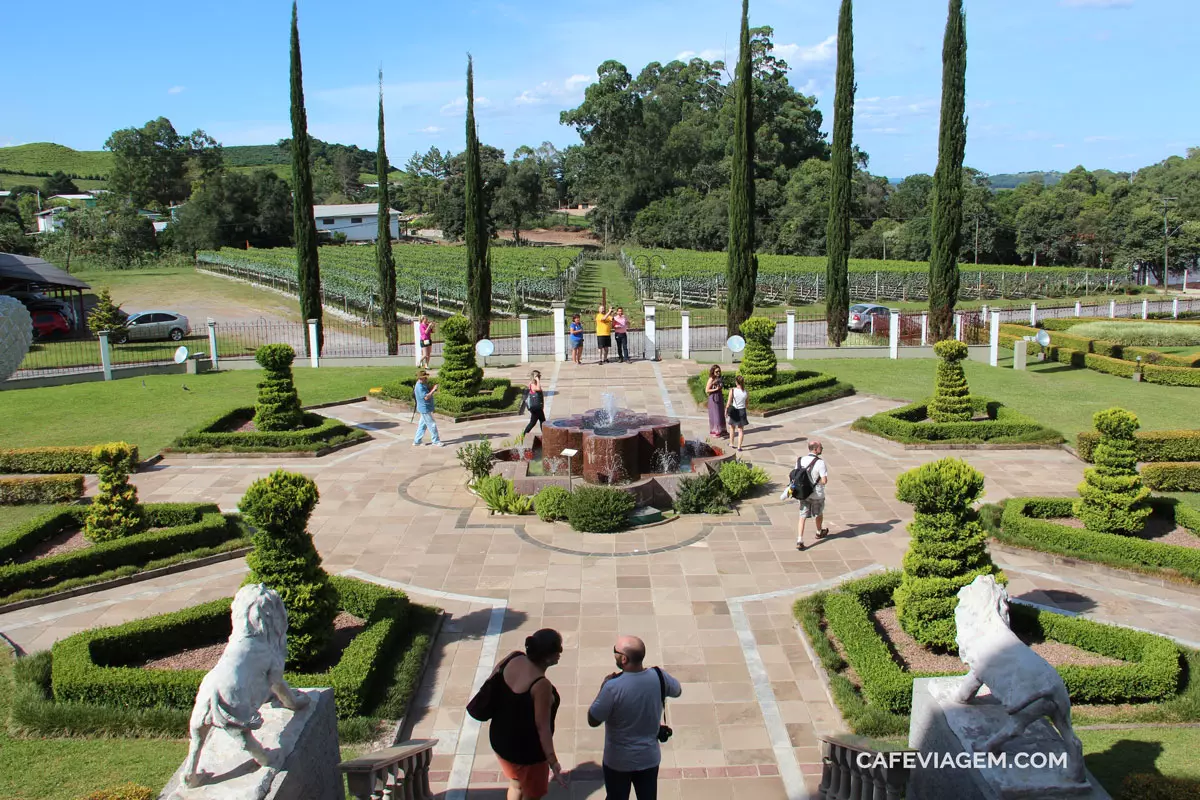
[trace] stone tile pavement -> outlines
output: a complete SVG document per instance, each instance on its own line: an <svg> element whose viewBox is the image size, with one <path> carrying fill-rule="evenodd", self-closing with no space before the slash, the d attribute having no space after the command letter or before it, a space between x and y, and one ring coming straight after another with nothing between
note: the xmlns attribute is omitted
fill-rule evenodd
<svg viewBox="0 0 1200 800"><path fill-rule="evenodd" d="M375 440L321 459L241 459L202 461L170 459L134 477L143 502L211 499L232 510L250 482L281 466L316 479L322 496L310 527L327 569L401 586L417 601L439 606L449 614L411 715L413 737L438 737L433 783L447 797L501 797L502 780L483 729L462 711L468 697L496 661L541 626L559 629L566 640L563 660L549 675L563 697L555 744L563 764L576 770L569 790L553 789L551 798L603 797L599 771L604 735L586 725L586 709L611 665L611 647L619 632L645 638L651 659L682 680L684 695L669 706L675 737L663 749L663 798L802 798L814 794L821 769L817 736L842 726L794 629L789 607L796 597L859 573L899 565L907 543L908 507L893 498L896 475L946 453L911 450L848 430L854 419L896 405L875 397L857 396L751 423L743 456L782 482L810 437L822 438L830 473L827 510L832 535L802 552L794 550L796 508L771 494L745 502L736 515L677 520L663 526L616 536L581 534L535 519L491 516L466 489L453 453L457 445L486 436L497 443L524 428L516 418L439 425L447 448L412 447L410 415L353 403L321 412L367 427ZM1200 596L1056 564L1037 554L996 555L1010 573L1013 596L1107 620L1200 639ZM27 650L41 649L76 631L168 611L232 593L244 577L244 562L228 563L1 615L0 629ZM691 400L684 380L699 367L689 362L541 366L551 419L597 407L602 393L613 392L619 405L679 417L689 439L707 435L707 417ZM989 501L1017 494L1071 494L1082 477L1082 465L1063 450L954 452L986 473ZM506 368L490 373L520 379L524 372Z"/></svg>

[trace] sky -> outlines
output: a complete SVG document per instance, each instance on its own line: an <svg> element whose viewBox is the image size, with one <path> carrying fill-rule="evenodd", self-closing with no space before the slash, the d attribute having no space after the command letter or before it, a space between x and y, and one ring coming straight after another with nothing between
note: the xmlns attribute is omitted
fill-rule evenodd
<svg viewBox="0 0 1200 800"><path fill-rule="evenodd" d="M579 141L573 129L558 124L559 112L579 105L601 62L615 58L636 75L646 64L695 55L735 63L741 4L735 0L641 0L633 3L465 2L302 1L299 12L309 133L323 140L376 148L376 70L384 69L388 159L396 165L433 145L451 153L462 150L466 54L475 56L477 122L482 141L506 150L549 141L561 148ZM10 79L0 82L0 147L48 140L83 150L101 149L110 132L166 115L182 134L200 127L225 145L265 144L290 136L288 78L289 3L278 0L212 0L206 3L63 0L52 5L9 2L3 12ZM966 164L988 173L1070 169L1077 164L1128 172L1200 144L1200 105L1188 100L1200 74L1195 52L1200 6L1195 0L965 0L968 39ZM935 169L945 8L944 0L859 0L854 4L856 73L855 142L870 155L869 171L895 179ZM751 0L751 26L773 26L777 54L789 63L792 85L816 97L830 130L839 0Z"/></svg>

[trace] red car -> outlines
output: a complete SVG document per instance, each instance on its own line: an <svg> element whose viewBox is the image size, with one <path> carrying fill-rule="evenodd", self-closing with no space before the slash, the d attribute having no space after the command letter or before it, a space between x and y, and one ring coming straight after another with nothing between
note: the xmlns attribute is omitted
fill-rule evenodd
<svg viewBox="0 0 1200 800"><path fill-rule="evenodd" d="M60 311L49 309L38 309L31 312L34 339L41 340L67 336L70 332L70 325L65 316Z"/></svg>

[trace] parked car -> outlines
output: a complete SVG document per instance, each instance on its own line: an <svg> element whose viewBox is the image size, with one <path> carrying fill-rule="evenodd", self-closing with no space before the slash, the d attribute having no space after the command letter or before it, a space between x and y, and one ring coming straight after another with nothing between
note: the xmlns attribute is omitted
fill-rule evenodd
<svg viewBox="0 0 1200 800"><path fill-rule="evenodd" d="M36 309L31 311L33 335L34 339L39 341L69 336L72 327L64 314L55 309Z"/></svg>
<svg viewBox="0 0 1200 800"><path fill-rule="evenodd" d="M31 315L37 310L54 310L59 312L67 321L73 327L75 319L75 310L68 302L36 292L26 291L9 291L4 293L17 299L24 304Z"/></svg>
<svg viewBox="0 0 1200 800"><path fill-rule="evenodd" d="M125 329L118 335L117 342L135 341L159 339L181 340L190 333L190 326L187 317L174 312L164 311L144 311L130 315L126 321Z"/></svg>
<svg viewBox="0 0 1200 800"><path fill-rule="evenodd" d="M875 304L856 304L849 309L848 322L848 330L858 332L870 331L872 327L872 318L881 317L876 324L887 319L892 310L887 307Z"/></svg>

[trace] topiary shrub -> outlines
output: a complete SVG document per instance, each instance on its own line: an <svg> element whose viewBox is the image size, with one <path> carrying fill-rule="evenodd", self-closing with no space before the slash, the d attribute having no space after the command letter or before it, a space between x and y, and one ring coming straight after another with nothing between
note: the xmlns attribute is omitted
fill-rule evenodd
<svg viewBox="0 0 1200 800"><path fill-rule="evenodd" d="M710 472L680 479L675 500L675 509L680 513L697 513L720 514L726 513L730 510L732 499L719 474Z"/></svg>
<svg viewBox="0 0 1200 800"><path fill-rule="evenodd" d="M97 494L89 508L84 526L84 537L95 543L105 542L138 533L144 526L144 514L138 500L136 487L128 482L128 475L136 466L136 450L126 443L116 442L98 445L92 451L92 457L98 466L99 486Z"/></svg>
<svg viewBox="0 0 1200 800"><path fill-rule="evenodd" d="M250 572L244 583L262 583L278 592L288 612L288 661L300 666L311 661L324 650L333 633L333 621L338 612L338 594L321 564L321 559L307 530L308 520L319 498L316 484L305 476L279 470L254 482L239 503L239 509L256 530L251 538L255 549L246 557Z"/></svg>
<svg viewBox="0 0 1200 800"><path fill-rule="evenodd" d="M443 364L437 374L437 382L441 393L463 397L473 397L479 393L483 372L476 364L474 347L471 341L471 323L465 316L455 315L441 324L441 331L443 339Z"/></svg>
<svg viewBox="0 0 1200 800"><path fill-rule="evenodd" d="M769 482L769 476L762 468L748 464L742 461L734 460L723 463L718 473L721 482L732 499L738 500L748 495L755 487L763 485Z"/></svg>
<svg viewBox="0 0 1200 800"><path fill-rule="evenodd" d="M475 443L469 443L459 448L456 452L456 458L469 474L472 482L489 476L494 458L492 448L489 440L483 439Z"/></svg>
<svg viewBox="0 0 1200 800"><path fill-rule="evenodd" d="M777 370L777 359L771 347L771 341L774 335L776 325L774 321L761 317L751 317L741 324L741 334L746 342L743 359L737 374L743 377L747 390L769 386L775 382Z"/></svg>
<svg viewBox="0 0 1200 800"><path fill-rule="evenodd" d="M1093 420L1101 439L1094 449L1095 466L1086 469L1084 482L1078 486L1080 497L1073 506L1074 515L1083 522L1086 529L1098 532L1128 534L1140 532L1151 512L1147 499L1150 493L1137 473L1137 443L1134 435L1139 425L1137 417L1124 409L1112 408L1095 413Z"/></svg>
<svg viewBox="0 0 1200 800"><path fill-rule="evenodd" d="M265 379L257 384L258 392L254 420L255 428L260 431L286 431L304 428L303 414L293 380L291 367L296 353L291 346L284 344L270 344L258 348L255 355L256 362L264 369Z"/></svg>
<svg viewBox="0 0 1200 800"><path fill-rule="evenodd" d="M980 575L999 574L988 553L985 534L971 505L982 495L984 475L960 459L946 458L911 470L898 476L896 498L914 506L915 517L908 527L912 539L903 560L903 577L893 596L902 628L921 643L931 647L955 650L955 624L953 613L957 603L957 591Z"/></svg>
<svg viewBox="0 0 1200 800"><path fill-rule="evenodd" d="M934 344L934 350L939 359L935 375L935 393L928 406L929 418L936 422L968 421L973 417L968 386L961 362L968 354L968 349L965 343L954 340L944 340Z"/></svg>
<svg viewBox="0 0 1200 800"><path fill-rule="evenodd" d="M566 505L566 514L570 525L576 531L596 533L611 533L625 529L628 525L628 517L635 507L635 501L631 495L619 489L595 486L585 486L577 489L569 495Z"/></svg>
<svg viewBox="0 0 1200 800"><path fill-rule="evenodd" d="M545 486L533 497L534 507L539 517L543 521L549 522L567 518L567 507L570 496L569 492L558 486Z"/></svg>

